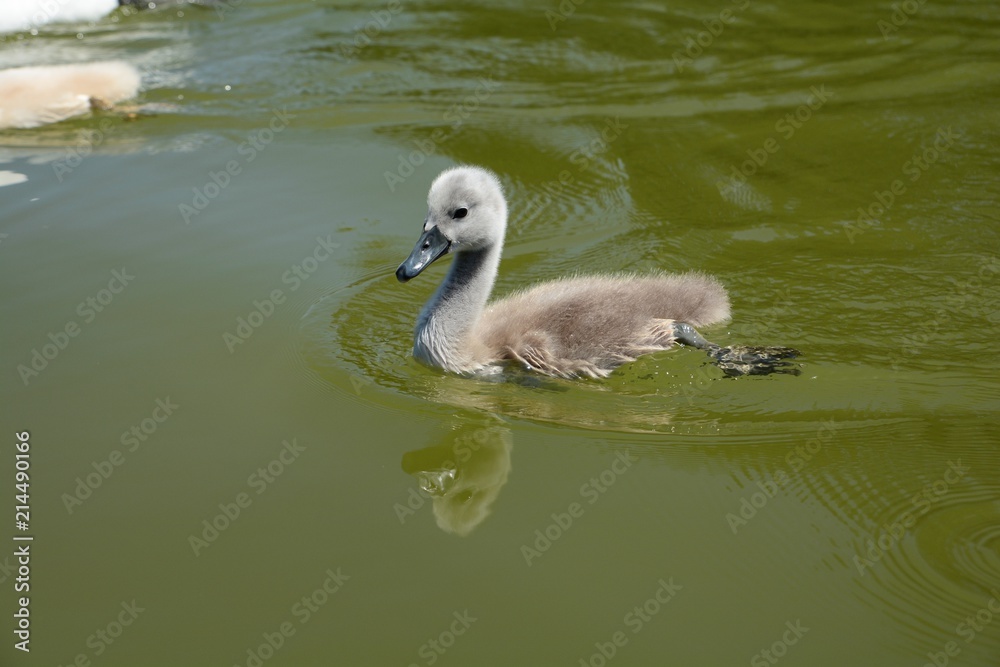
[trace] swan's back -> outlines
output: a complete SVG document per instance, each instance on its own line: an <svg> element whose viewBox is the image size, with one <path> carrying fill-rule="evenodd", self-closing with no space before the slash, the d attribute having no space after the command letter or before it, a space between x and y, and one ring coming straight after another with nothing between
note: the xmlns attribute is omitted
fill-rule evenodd
<svg viewBox="0 0 1000 667"><path fill-rule="evenodd" d="M730 317L729 300L724 288L716 279L698 272L678 275L637 275L628 274L575 277L550 282L521 291L488 305L477 327L477 335L491 356L515 360L547 373L566 376L580 375L603 376L613 368L642 354L669 347L674 343L672 321L685 322L696 327L724 321Z"/></svg>

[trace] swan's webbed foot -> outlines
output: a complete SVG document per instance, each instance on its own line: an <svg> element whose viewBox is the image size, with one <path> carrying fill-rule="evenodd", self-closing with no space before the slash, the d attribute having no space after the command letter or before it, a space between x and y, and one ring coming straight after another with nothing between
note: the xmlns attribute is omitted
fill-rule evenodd
<svg viewBox="0 0 1000 667"><path fill-rule="evenodd" d="M787 360L798 356L799 352L791 348L780 347L736 345L724 348L703 338L690 324L682 322L674 322L674 337L677 342L706 351L708 355L725 374L731 376L754 375L785 374L799 375L801 371L796 364Z"/></svg>
<svg viewBox="0 0 1000 667"><path fill-rule="evenodd" d="M730 376L784 374L800 375L801 371L795 363L787 360L798 356L799 352L795 349L782 347L734 345L726 348L719 348L709 351L709 355L723 372Z"/></svg>

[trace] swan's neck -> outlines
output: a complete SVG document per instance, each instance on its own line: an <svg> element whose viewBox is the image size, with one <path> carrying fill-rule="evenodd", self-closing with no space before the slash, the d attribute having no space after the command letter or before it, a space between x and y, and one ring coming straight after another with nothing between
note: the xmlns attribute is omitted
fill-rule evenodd
<svg viewBox="0 0 1000 667"><path fill-rule="evenodd" d="M414 356L427 364L454 372L470 372L482 366L482 362L477 362L475 353L476 341L472 341L472 332L483 311L492 290L497 273L502 249L501 244L484 249L457 253L443 282L421 312L415 333Z"/></svg>

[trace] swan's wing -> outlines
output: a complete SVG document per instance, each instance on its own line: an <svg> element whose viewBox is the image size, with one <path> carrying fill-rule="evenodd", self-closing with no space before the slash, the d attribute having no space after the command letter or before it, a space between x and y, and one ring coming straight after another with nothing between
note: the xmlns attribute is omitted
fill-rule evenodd
<svg viewBox="0 0 1000 667"><path fill-rule="evenodd" d="M478 327L477 336L498 354L550 375L604 375L607 371L642 354L670 347L674 341L673 321L684 321L700 326L729 318L729 303L724 288L713 278L699 274L636 277L630 275L580 277L550 282L518 292L487 307Z"/></svg>

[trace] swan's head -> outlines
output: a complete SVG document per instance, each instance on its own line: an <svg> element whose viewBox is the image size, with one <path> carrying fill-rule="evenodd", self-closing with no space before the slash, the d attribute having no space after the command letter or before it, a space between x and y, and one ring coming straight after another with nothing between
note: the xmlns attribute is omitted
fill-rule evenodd
<svg viewBox="0 0 1000 667"><path fill-rule="evenodd" d="M428 213L423 226L423 231L412 252L396 271L397 278L401 283L412 279L438 258L451 252L478 251L502 245L506 227L507 209L501 185L497 177L489 170L473 166L460 166L443 171L432 184L428 196Z"/></svg>

